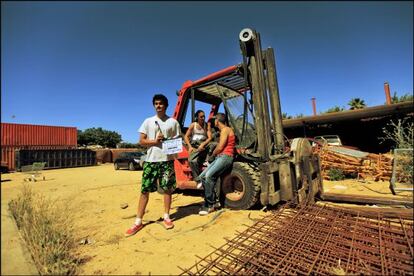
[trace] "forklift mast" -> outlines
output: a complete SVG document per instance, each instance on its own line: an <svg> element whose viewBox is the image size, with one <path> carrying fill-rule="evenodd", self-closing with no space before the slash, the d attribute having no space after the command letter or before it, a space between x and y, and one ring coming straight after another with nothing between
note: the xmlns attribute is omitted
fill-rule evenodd
<svg viewBox="0 0 414 276"><path fill-rule="evenodd" d="M279 93L276 72L274 55L272 47L262 51L261 48L260 34L253 30L247 28L241 31L239 37L243 58L243 64L248 70L252 87L255 117L255 121L257 132L263 135L258 135L258 152L265 160L269 160L270 156L275 153L282 153L283 149L283 132ZM269 100L271 109L269 109Z"/></svg>
<svg viewBox="0 0 414 276"><path fill-rule="evenodd" d="M261 171L261 189L260 200L264 205L269 203L292 199L292 192L290 172L287 160L283 159L279 166L271 166L275 162L270 161L270 157L275 154L281 154L284 146L283 139L283 132L279 93L277 81L274 55L272 47L262 52L260 34L254 30L247 28L241 31L239 36L240 46L242 53L244 66L247 67L252 88L252 95L255 117L255 121L258 145L257 149L257 153L265 162L260 165ZM274 189L276 177L273 174L279 172L279 178L281 181L280 193ZM276 167L287 167L282 170ZM269 101L270 100L271 108L269 111Z"/></svg>

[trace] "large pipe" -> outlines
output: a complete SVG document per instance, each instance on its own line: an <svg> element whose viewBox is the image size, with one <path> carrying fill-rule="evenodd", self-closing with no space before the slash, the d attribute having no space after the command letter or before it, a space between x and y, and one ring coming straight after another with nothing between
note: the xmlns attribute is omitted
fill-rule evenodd
<svg viewBox="0 0 414 276"><path fill-rule="evenodd" d="M315 117L317 115L316 110L316 98L311 98L312 102L313 114Z"/></svg>
<svg viewBox="0 0 414 276"><path fill-rule="evenodd" d="M386 99L386 104L388 105L392 104L390 92L390 88L388 82L385 82L384 84L384 88Z"/></svg>

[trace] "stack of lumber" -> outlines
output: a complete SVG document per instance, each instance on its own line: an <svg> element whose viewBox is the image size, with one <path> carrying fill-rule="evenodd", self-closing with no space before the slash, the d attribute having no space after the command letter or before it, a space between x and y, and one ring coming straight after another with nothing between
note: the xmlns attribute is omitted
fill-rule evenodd
<svg viewBox="0 0 414 276"><path fill-rule="evenodd" d="M392 156L388 154L374 154L336 146L324 146L320 148L315 148L315 153L319 154L321 163L322 175L325 179L329 179L328 173L330 169L339 169L345 174L355 174L359 178L373 180L377 181L382 180L386 181L390 180L392 173Z"/></svg>

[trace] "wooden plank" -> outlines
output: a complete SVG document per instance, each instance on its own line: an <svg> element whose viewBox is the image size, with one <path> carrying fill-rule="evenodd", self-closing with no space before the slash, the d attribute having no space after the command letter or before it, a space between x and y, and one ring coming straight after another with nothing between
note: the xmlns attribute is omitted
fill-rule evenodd
<svg viewBox="0 0 414 276"><path fill-rule="evenodd" d="M339 210L344 209L357 215L359 214L365 216L363 217L368 217L377 219L379 213L382 217L389 218L399 218L409 220L413 220L413 209L401 208L389 208L373 207L351 206L353 205L347 206L338 206L334 204L328 204L329 207L338 208ZM321 202L317 204L324 204Z"/></svg>
<svg viewBox="0 0 414 276"><path fill-rule="evenodd" d="M327 193L323 193L320 197L324 200L336 202L356 203L365 204L369 204L392 205L401 205L408 206L412 208L413 204L412 199L407 201L407 198L395 196L393 198L375 197L371 196L351 195L343 194Z"/></svg>

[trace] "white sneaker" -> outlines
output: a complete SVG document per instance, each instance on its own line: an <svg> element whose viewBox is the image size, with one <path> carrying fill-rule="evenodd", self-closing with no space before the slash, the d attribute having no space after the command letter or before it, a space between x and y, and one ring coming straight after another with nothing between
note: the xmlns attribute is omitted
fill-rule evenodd
<svg viewBox="0 0 414 276"><path fill-rule="evenodd" d="M201 182L197 183L196 189L197 188L198 189L202 189L203 185L202 182Z"/></svg>
<svg viewBox="0 0 414 276"><path fill-rule="evenodd" d="M209 214L210 213L215 211L214 207L209 207L211 208L206 207L202 207L199 212L199 215L204 216Z"/></svg>

